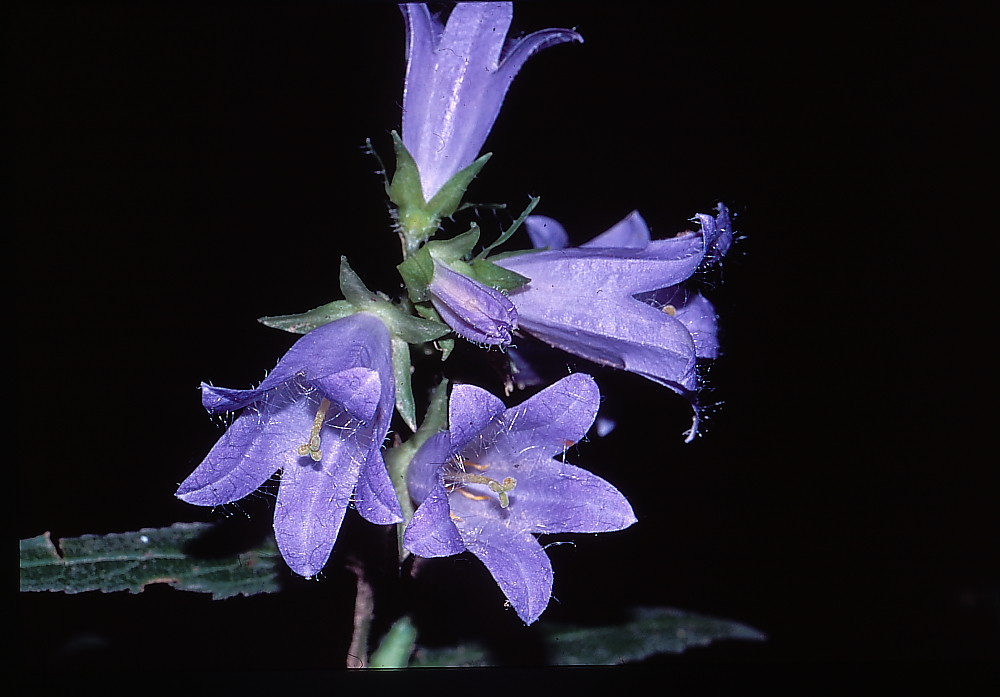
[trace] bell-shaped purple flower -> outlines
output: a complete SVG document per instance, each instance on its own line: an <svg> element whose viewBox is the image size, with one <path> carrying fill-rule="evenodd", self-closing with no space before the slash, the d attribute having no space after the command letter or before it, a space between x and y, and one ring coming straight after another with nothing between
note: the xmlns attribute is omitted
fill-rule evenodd
<svg viewBox="0 0 1000 697"><path fill-rule="evenodd" d="M180 486L176 496L195 505L216 506L246 497L281 469L281 478L274 519L274 532L280 552L293 571L308 578L320 571L329 558L349 503L353 500L360 514L376 525L402 521L402 512L380 451L391 421L395 396L390 333L381 319L364 311L321 326L297 340L257 389L241 390L202 385L202 404L214 414L244 410L196 469Z"/></svg>
<svg viewBox="0 0 1000 697"><path fill-rule="evenodd" d="M638 212L633 212L609 230L577 248L565 248L567 236L557 221L539 216L528 217L526 225L534 243L549 250L496 260L496 264L532 279L509 296L517 309L521 329L553 346L595 362L635 372L682 393L696 389L695 359L717 354L713 309L700 295L679 288L698 269L727 250L732 236L727 210L721 205L719 216L698 215L702 229L697 232L686 231L670 239L651 241L647 225ZM658 307L635 296L659 298Z"/></svg>
<svg viewBox="0 0 1000 697"><path fill-rule="evenodd" d="M558 221L542 216L530 216L525 224L535 246L547 250L495 260L498 265L532 279L528 284L511 292L510 298L517 309L520 329L554 347L597 363L637 373L691 398L697 387L697 359L718 356L715 310L704 297L683 285L695 271L717 261L730 247L733 235L727 209L720 203L717 216L698 214L701 230L684 232L670 239L651 241L647 223L635 211L611 228L578 248L567 248L568 236ZM697 423L688 436L694 437Z"/></svg>
<svg viewBox="0 0 1000 697"><path fill-rule="evenodd" d="M446 264L435 259L433 277L428 288L432 304L444 321L460 336L477 344L507 346L512 341L512 332L517 328L518 318L514 304L504 294L452 269Z"/></svg>
<svg viewBox="0 0 1000 697"><path fill-rule="evenodd" d="M551 595L553 579L551 563L534 534L569 532L604 532L624 529L637 521L625 496L606 481L563 460L566 449L584 437L596 417L601 396L591 376L574 373L508 410L500 399L475 386L455 385L449 403L449 429L432 436L415 455L408 473L409 492L419 505L404 534L404 547L421 557L450 556L469 549L487 567L521 619L530 625L544 611Z"/></svg>
<svg viewBox="0 0 1000 697"><path fill-rule="evenodd" d="M513 2L466 2L455 5L444 26L422 3L400 5L406 22L407 36L406 50L407 62L404 87L402 124L403 142L417 164L425 200L429 201L452 176L472 163L477 157L494 123L511 82L531 55L546 47L570 41L584 41L578 33L565 29L544 29L515 40L506 41L513 14Z"/></svg>

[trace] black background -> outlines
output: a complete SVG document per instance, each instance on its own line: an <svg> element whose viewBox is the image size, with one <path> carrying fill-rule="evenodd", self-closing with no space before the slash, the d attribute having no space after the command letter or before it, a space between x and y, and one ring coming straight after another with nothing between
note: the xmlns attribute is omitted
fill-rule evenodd
<svg viewBox="0 0 1000 697"><path fill-rule="evenodd" d="M577 543L552 548L556 597L541 621L602 622L629 604L672 606L739 620L768 633L766 644L722 644L653 663L993 659L998 649L994 465L979 443L996 407L975 398L988 395L991 313L977 311L993 205L975 160L987 129L978 10L949 4L934 10L828 5L793 8L724 1L653 5L527 2L517 6L514 32L575 25L587 43L550 48L532 59L515 82L486 148L496 154L470 192L473 200L507 202L516 211L535 193L580 243L638 207L659 237L683 230L690 216L726 201L743 235L719 272L704 279L721 315L725 356L708 371L709 401L719 403L697 443L681 443L687 417L680 398L633 375L598 375L616 431L579 448L573 460L609 479L630 497L641 523L617 534L565 536ZM7 51L11 74L17 256L16 395L17 536L118 532L186 520L225 521L238 534L268 528L270 503L252 499L224 513L183 504L172 494L221 433L199 406L198 381L243 388L260 379L295 338L255 323L258 316L302 311L339 297L335 278L342 253L372 287L394 293L398 243L391 230L376 162L362 150L366 137L386 156L400 115L404 27L396 6L380 3L147 5L22 3L12 12ZM353 603L353 578L342 566L348 539L372 534L351 515L321 583L287 577L287 593L218 602L158 586L140 594L20 595L22 664L28 667L318 669L342 666ZM437 561L418 593L427 637L490 636L514 664L535 661L533 634L509 611L482 565L464 558ZM482 214L486 231L510 222L510 213Z"/></svg>

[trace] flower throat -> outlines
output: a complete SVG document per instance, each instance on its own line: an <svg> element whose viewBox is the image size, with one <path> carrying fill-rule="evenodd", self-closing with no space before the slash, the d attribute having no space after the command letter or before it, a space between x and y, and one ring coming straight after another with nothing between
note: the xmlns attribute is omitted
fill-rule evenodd
<svg viewBox="0 0 1000 697"><path fill-rule="evenodd" d="M516 479L512 477L507 477L501 482L481 474L467 472L463 470L459 471L447 472L445 476L445 482L450 485L469 484L482 484L498 495L501 508L507 508L510 504L508 493L516 487ZM489 468L489 465L481 465L467 461L459 465L462 467L469 466L484 471ZM483 500L489 497L472 494L461 489L456 489L462 494L474 500Z"/></svg>

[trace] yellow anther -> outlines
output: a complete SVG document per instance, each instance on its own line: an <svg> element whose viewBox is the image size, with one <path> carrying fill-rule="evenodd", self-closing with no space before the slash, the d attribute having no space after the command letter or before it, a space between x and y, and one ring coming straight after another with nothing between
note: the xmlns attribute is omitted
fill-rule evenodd
<svg viewBox="0 0 1000 697"><path fill-rule="evenodd" d="M308 441L298 447L298 454L301 456L310 456L314 461L318 462L322 460L321 440L320 433L324 423L329 408L332 403L324 397L321 401L314 420Z"/></svg>
<svg viewBox="0 0 1000 697"><path fill-rule="evenodd" d="M676 316L677 312L676 307L670 304L666 304L661 308L663 312L671 316Z"/></svg>

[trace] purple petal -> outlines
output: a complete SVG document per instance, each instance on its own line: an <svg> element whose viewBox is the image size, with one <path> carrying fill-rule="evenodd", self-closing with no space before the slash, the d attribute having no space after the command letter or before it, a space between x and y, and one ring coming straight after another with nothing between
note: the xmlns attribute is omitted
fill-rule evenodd
<svg viewBox="0 0 1000 697"><path fill-rule="evenodd" d="M656 291L641 299L666 312L672 312L678 321L682 322L692 336L698 358L710 359L719 358L720 352L717 315L713 305L701 294L688 289L683 285Z"/></svg>
<svg viewBox="0 0 1000 697"><path fill-rule="evenodd" d="M494 418L506 410L506 405L498 398L484 389L469 384L456 384L452 389L449 404L449 428L452 446L456 452L480 434Z"/></svg>
<svg viewBox="0 0 1000 697"><path fill-rule="evenodd" d="M404 533L404 546L414 554L423 557L431 557L450 556L464 551L466 547L458 530L452 519L448 493L445 487L440 483L440 475L436 484L415 512Z"/></svg>
<svg viewBox="0 0 1000 697"><path fill-rule="evenodd" d="M513 493L517 496L510 508L517 521L531 526L530 531L537 533L583 532L606 532L624 529L637 521L629 502L617 489L603 479L583 469L552 459L542 461L526 461L518 470L517 487Z"/></svg>
<svg viewBox="0 0 1000 697"><path fill-rule="evenodd" d="M259 408L248 409L231 425L192 474L180 486L176 495L186 502L197 505L219 505L239 500L254 491L279 469L298 460L295 449L308 435L312 425L316 405L301 396L300 387L291 387L272 392Z"/></svg>
<svg viewBox="0 0 1000 697"><path fill-rule="evenodd" d="M678 391L695 389L696 384L694 343L686 327L676 318L640 302L593 298L584 304L580 299L552 294L547 301L537 295L524 298L515 297L523 309L520 322L523 329L552 346L603 365L638 373Z"/></svg>
<svg viewBox="0 0 1000 697"><path fill-rule="evenodd" d="M580 247L609 248L644 249L651 241L649 227L638 211L633 211L623 219L607 230Z"/></svg>
<svg viewBox="0 0 1000 697"><path fill-rule="evenodd" d="M355 506L360 514L371 523L382 525L400 522L404 519L399 501L392 482L390 478L379 445L370 449L360 474L355 493Z"/></svg>
<svg viewBox="0 0 1000 697"><path fill-rule="evenodd" d="M498 114L503 95L493 99L489 90L492 74L496 69L513 11L509 4L483 3L460 3L454 9L443 32L427 37L427 30L436 31L440 25L423 17L427 10L403 6L408 26L408 55L410 59L405 78L402 127L404 144L417 163L425 199L429 201L452 176L475 160ZM426 51L429 45L433 46L430 55L422 55L413 63L418 51Z"/></svg>
<svg viewBox="0 0 1000 697"><path fill-rule="evenodd" d="M418 504L422 503L440 481L441 470L445 463L452 459L457 452L451 445L452 434L448 431L442 431L431 436L416 453L413 458L407 473L407 485L411 498Z"/></svg>
<svg viewBox="0 0 1000 697"><path fill-rule="evenodd" d="M525 532L511 530L499 522L488 519L468 519L458 525L468 549L480 559L490 572L521 619L527 624L533 623L547 607L552 592L553 574L549 559L533 536Z"/></svg>
<svg viewBox="0 0 1000 697"><path fill-rule="evenodd" d="M539 249L563 249L569 245L569 237L564 227L556 219L543 215L530 215L524 220L524 225L534 248Z"/></svg>
<svg viewBox="0 0 1000 697"><path fill-rule="evenodd" d="M694 217L701 223L701 233L705 238L707 250L706 261L711 262L716 261L727 253L733 241L734 235L728 208L720 202L717 206L718 216L713 216L706 214L698 214Z"/></svg>
<svg viewBox="0 0 1000 697"><path fill-rule="evenodd" d="M339 405L354 418L367 422L372 421L378 408L382 392L381 380L378 372L369 368L358 367L345 370L319 378L315 378L311 382L327 398Z"/></svg>
<svg viewBox="0 0 1000 697"><path fill-rule="evenodd" d="M511 300L502 293L458 272L435 260L433 277L429 289L433 305L445 322L458 334L468 340L478 344L506 346L510 344L513 330L517 328L517 312Z"/></svg>
<svg viewBox="0 0 1000 697"><path fill-rule="evenodd" d="M357 366L381 368L383 348L389 346L389 333L383 322L376 316L361 312L321 326L300 338L287 352L259 386L248 390L229 389L203 385L203 405L214 413L227 412L242 408L256 401L269 390L297 377L312 381Z"/></svg>
<svg viewBox="0 0 1000 697"><path fill-rule="evenodd" d="M637 293L675 285L689 278L702 261L703 243L700 235L690 233L679 237L651 242L647 247L641 250L614 248L571 248L526 254L495 260L498 265L521 274L531 279L531 283L512 292L511 297L520 314L518 298L532 292L541 293L547 296L556 293L576 296L578 302L587 302L587 298L602 295L629 297Z"/></svg>
<svg viewBox="0 0 1000 697"><path fill-rule="evenodd" d="M365 452L351 439L324 438L322 462L314 462L308 457L299 457L295 463L284 465L274 517L275 538L282 555L292 570L305 577L311 577L321 570L329 558L357 482Z"/></svg>
<svg viewBox="0 0 1000 697"><path fill-rule="evenodd" d="M463 450L463 455L481 464L492 464L499 461L510 463L531 460L545 460L562 453L585 436L596 416L600 401L600 395L597 385L589 375L578 373L567 376L518 405L506 410L482 429L478 438L472 440Z"/></svg>

